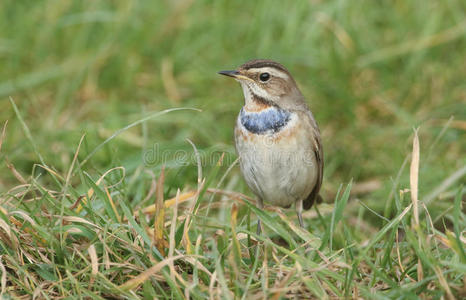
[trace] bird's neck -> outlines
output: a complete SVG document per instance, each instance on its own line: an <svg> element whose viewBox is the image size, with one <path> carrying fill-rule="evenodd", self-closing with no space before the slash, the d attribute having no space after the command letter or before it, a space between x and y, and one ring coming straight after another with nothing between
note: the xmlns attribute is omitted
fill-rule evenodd
<svg viewBox="0 0 466 300"><path fill-rule="evenodd" d="M254 134L260 134L275 133L281 130L283 127L287 125L291 118L291 112L288 111L277 106L274 102L256 94L246 84L242 84L245 100L245 104L240 113L239 120L241 124L245 129Z"/></svg>
<svg viewBox="0 0 466 300"><path fill-rule="evenodd" d="M256 95L246 84L242 84L243 92L245 100L245 104L243 109L248 112L259 112L266 109L270 108L274 106L273 102L263 97Z"/></svg>
<svg viewBox="0 0 466 300"><path fill-rule="evenodd" d="M264 99L254 98L250 101L245 101L244 110L246 110L248 112L257 112L257 113L262 111L268 109L275 107L272 103L265 101L262 100Z"/></svg>

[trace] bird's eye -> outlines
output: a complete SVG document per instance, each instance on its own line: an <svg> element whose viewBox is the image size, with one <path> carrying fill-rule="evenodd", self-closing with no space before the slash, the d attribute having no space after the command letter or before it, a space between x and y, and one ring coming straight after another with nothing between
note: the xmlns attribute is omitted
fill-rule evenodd
<svg viewBox="0 0 466 300"><path fill-rule="evenodd" d="M266 72L265 73L261 73L259 77L262 82L265 82L269 80L270 78L270 74Z"/></svg>

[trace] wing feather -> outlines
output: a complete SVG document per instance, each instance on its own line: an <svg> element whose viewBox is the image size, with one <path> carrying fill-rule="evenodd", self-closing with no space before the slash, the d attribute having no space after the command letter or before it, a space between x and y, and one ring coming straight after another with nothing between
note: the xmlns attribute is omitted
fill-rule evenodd
<svg viewBox="0 0 466 300"><path fill-rule="evenodd" d="M312 139L313 139L312 143L317 165L317 179L314 187L307 199L303 203L303 209L310 209L316 200L320 199L319 193L322 184L323 178L324 160L324 156L321 137L320 135L320 131L314 118L311 112L308 113L309 120L311 124L312 130Z"/></svg>

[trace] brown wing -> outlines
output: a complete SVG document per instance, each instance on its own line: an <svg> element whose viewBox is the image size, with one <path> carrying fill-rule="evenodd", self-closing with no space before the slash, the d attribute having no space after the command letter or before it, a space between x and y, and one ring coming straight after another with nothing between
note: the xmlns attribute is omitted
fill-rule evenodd
<svg viewBox="0 0 466 300"><path fill-rule="evenodd" d="M303 209L310 209L315 202L321 202L321 198L319 194L323 179L324 157L322 143L319 129L316 122L313 117L311 112L307 115L309 116L313 131L313 139L314 151L316 159L318 175L317 173L317 180L313 189L308 198L303 201Z"/></svg>

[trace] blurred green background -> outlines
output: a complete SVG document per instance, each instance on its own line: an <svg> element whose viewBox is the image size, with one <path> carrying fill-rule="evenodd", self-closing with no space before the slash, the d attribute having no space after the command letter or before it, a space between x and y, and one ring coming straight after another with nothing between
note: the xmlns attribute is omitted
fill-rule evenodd
<svg viewBox="0 0 466 300"><path fill-rule="evenodd" d="M105 144L82 168L92 174L101 174L114 166L125 166L127 178L134 180L147 169L158 175L162 163L167 165L167 194L173 195L175 187L190 190L197 185L197 171L195 163L184 165L176 155L193 152L189 139L205 154L226 151L229 164L235 157L233 143L233 125L243 102L242 92L238 84L216 74L218 70L234 68L252 58L269 58L283 63L295 77L321 128L325 153L324 197L330 201L340 185L353 179L356 184L353 192L370 206L389 215L391 203L386 200L403 162L408 163L400 174L400 189L409 187L409 159L414 127L420 127L421 158L420 189L421 198L441 195L433 192L443 181L456 172L455 182L464 180L466 160L466 2L461 0L431 1L144 1L36 1L3 0L0 4L0 121L9 121L0 157L12 164L0 163L0 189L5 191L21 183L14 175L13 168L26 179L32 176L53 187L55 182L33 165L40 162L39 153L50 168L65 176L82 135L86 134L79 155L80 162L115 131L155 112L177 107L196 108L203 111L178 111L155 117L141 125L135 126ZM229 175L224 188L250 194L235 168ZM8 98L13 99L30 132L29 139ZM144 158L155 151L159 154L150 164ZM449 184L443 191L447 199L453 192ZM203 171L208 172L212 165L207 157ZM430 205L444 205L439 201Z"/></svg>

